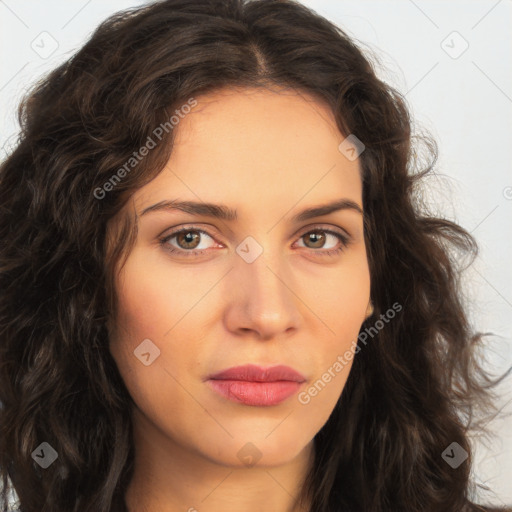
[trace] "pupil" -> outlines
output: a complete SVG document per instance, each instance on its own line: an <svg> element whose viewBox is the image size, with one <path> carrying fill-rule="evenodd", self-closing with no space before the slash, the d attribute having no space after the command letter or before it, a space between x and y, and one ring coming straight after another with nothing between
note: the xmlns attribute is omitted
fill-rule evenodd
<svg viewBox="0 0 512 512"><path fill-rule="evenodd" d="M197 242L198 237L199 238L197 233L195 234L192 232L185 232L180 235L185 239L184 242L186 244L193 244L195 238ZM189 248L191 247L186 247Z"/></svg>
<svg viewBox="0 0 512 512"><path fill-rule="evenodd" d="M321 234L320 233L320 236L318 232L314 232L309 234L310 241L314 244L319 244L321 247L325 235ZM319 245L315 246L316 247Z"/></svg>

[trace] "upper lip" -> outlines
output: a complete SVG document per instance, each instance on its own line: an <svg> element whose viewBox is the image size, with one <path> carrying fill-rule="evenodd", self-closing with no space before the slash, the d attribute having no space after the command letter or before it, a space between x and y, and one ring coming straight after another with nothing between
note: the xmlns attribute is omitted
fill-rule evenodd
<svg viewBox="0 0 512 512"><path fill-rule="evenodd" d="M233 367L207 377L212 380L233 380L259 382L273 382L282 381L303 382L306 380L304 376L289 366L281 365L266 368L251 364L241 366Z"/></svg>

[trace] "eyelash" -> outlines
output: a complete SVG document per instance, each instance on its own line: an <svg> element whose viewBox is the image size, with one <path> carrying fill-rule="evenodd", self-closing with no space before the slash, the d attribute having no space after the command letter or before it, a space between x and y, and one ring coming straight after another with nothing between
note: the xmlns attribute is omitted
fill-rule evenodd
<svg viewBox="0 0 512 512"><path fill-rule="evenodd" d="M164 237L159 239L160 245L168 252L174 254L178 252L180 256L191 257L198 255L203 255L209 250L191 250L177 249L167 244L169 240L184 232L197 232L205 235L215 240L214 237L204 230L191 226L186 226L169 234ZM311 233L319 232L333 235L333 236L337 237L341 244L341 246L335 249L323 250L310 249L310 251L320 256L328 256L333 257L338 255L346 249L350 243L350 238L336 231L319 227L320 226L315 226L304 233L298 238L300 239Z"/></svg>

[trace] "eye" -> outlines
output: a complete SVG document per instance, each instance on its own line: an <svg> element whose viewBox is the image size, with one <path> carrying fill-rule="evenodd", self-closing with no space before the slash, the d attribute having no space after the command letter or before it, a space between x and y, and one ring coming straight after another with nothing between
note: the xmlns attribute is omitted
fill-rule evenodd
<svg viewBox="0 0 512 512"><path fill-rule="evenodd" d="M202 237L206 237L213 240L213 238L206 231L192 227L185 227L171 233L160 240L161 245L164 246L167 251L173 253L180 253L180 255L189 256L199 254L203 254L209 247L200 247ZM176 239L177 247L169 243L172 239Z"/></svg>
<svg viewBox="0 0 512 512"><path fill-rule="evenodd" d="M318 227L303 234L299 239L299 241L305 240L307 244L312 244L310 245L303 245L302 247L313 249L315 253L319 253L320 256L325 255L334 256L340 253L349 245L350 241L349 237L339 232L332 230ZM325 249L324 245L329 240L335 243L334 247L329 247L325 250L320 251L315 249ZM337 240L338 245L335 245Z"/></svg>

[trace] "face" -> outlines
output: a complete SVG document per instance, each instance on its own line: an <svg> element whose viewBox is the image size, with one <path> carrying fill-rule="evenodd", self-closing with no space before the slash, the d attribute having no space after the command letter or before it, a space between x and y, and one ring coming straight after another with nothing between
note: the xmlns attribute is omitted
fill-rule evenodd
<svg viewBox="0 0 512 512"><path fill-rule="evenodd" d="M111 333L110 350L136 406L133 412L134 429L144 436L158 435L160 447L228 466L241 466L249 460L263 467L283 464L303 452L327 420L341 394L350 370L355 343L370 300L370 280L363 230L362 191L359 160L348 159L338 148L343 139L327 106L303 93L249 89L231 89L195 98L198 104L178 122L176 142L169 163L154 180L136 192L127 207L138 214L138 239L116 279L119 308ZM236 212L236 218L218 218L208 209L183 211L164 204L171 201L221 204ZM311 217L297 217L304 210L341 201L342 208ZM243 370L220 379L209 379L221 371L250 364L260 367L255 373ZM293 376L285 371L264 372L281 364L296 372Z"/></svg>

